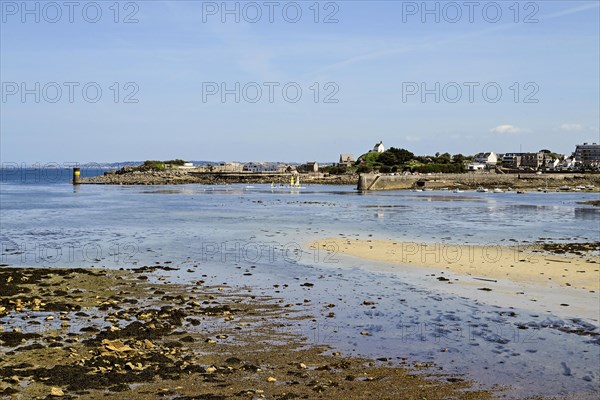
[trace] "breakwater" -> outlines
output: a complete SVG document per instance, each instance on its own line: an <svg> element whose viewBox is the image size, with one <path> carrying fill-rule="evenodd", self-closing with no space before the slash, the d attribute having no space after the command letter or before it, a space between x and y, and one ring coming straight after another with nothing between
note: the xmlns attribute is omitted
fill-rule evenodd
<svg viewBox="0 0 600 400"><path fill-rule="evenodd" d="M539 188L553 190L557 190L568 187L573 189L579 186L595 186L594 190L598 190L600 183L600 174L498 174L467 173L463 174L402 175L359 174L357 189L362 191L375 190L397 190L417 188L424 188L439 189L443 188L454 189L475 189L480 186L487 188L514 189L535 189Z"/></svg>
<svg viewBox="0 0 600 400"><path fill-rule="evenodd" d="M288 173L237 173L215 172L200 172L192 170L182 170L152 171L129 171L122 173L111 171L99 176L88 178L81 178L80 184L136 185L195 184L288 184L292 175ZM298 176L303 184L351 185L355 185L359 176L350 174L343 175L313 174L293 175Z"/></svg>

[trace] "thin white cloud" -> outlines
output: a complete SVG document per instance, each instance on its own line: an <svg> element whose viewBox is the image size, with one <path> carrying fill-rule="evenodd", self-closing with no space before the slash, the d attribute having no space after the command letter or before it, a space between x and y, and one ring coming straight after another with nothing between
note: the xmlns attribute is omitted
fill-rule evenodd
<svg viewBox="0 0 600 400"><path fill-rule="evenodd" d="M573 123L567 123L560 125L559 129L563 131L567 131L570 132L575 131L579 131L583 129L583 126L579 124Z"/></svg>
<svg viewBox="0 0 600 400"><path fill-rule="evenodd" d="M588 4L579 6L567 9L557 12L550 14L540 16L540 19L543 20L552 19L576 13L593 9L600 7L600 3L592 3Z"/></svg>
<svg viewBox="0 0 600 400"><path fill-rule="evenodd" d="M419 137L407 135L408 136L404 136L404 140L408 142L417 142L421 140Z"/></svg>
<svg viewBox="0 0 600 400"><path fill-rule="evenodd" d="M511 134L513 135L526 133L530 132L530 130L526 128L517 127L512 125L506 124L502 125L500 125L490 130L491 133L496 134Z"/></svg>
<svg viewBox="0 0 600 400"><path fill-rule="evenodd" d="M434 49L448 44L454 42L482 36L486 34L507 29L514 29L515 23L505 23L503 24L493 25L484 29L470 33L456 35L438 41L430 42L428 41L416 44L409 45L357 55L342 61L324 66L321 70L326 70L342 68L351 65L362 62L380 58L392 55L396 55L426 48ZM553 13L540 16L538 20L542 21L558 18L568 15L590 10L600 7L600 3L593 3L570 8Z"/></svg>

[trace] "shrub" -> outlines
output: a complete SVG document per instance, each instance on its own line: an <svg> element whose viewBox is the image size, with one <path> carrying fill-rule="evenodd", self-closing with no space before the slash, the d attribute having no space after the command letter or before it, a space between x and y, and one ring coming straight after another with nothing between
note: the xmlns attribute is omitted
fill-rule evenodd
<svg viewBox="0 0 600 400"><path fill-rule="evenodd" d="M183 166L185 163L185 161L181 159L177 159L173 160L170 160L164 161L164 164L166 164L178 166Z"/></svg>
<svg viewBox="0 0 600 400"><path fill-rule="evenodd" d="M138 167L137 166L137 170L142 171L152 171L150 170L162 171L166 169L165 165L163 162L155 160L148 160Z"/></svg>
<svg viewBox="0 0 600 400"><path fill-rule="evenodd" d="M368 173L372 172L372 167L368 166L370 165L362 164L364 165L360 165L357 170L358 173Z"/></svg>

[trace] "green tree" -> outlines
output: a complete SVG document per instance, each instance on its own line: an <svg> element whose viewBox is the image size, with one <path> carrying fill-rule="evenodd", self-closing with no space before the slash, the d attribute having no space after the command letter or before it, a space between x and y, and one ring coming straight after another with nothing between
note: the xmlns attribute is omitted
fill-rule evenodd
<svg viewBox="0 0 600 400"><path fill-rule="evenodd" d="M358 173L368 173L372 172L372 167L366 164L362 164L364 165L360 165L357 170Z"/></svg>
<svg viewBox="0 0 600 400"><path fill-rule="evenodd" d="M465 160L465 156L460 153L459 153L452 156L452 162L458 164L463 164Z"/></svg>
<svg viewBox="0 0 600 400"><path fill-rule="evenodd" d="M416 157L412 152L402 148L396 148L392 147L380 154L378 161L383 165L391 166L399 164L404 164L410 161Z"/></svg>
<svg viewBox="0 0 600 400"><path fill-rule="evenodd" d="M450 154L446 152L446 153L441 154L436 156L437 160L436 159L437 163L442 164L450 164L452 160L452 158ZM438 154L440 153L435 153Z"/></svg>

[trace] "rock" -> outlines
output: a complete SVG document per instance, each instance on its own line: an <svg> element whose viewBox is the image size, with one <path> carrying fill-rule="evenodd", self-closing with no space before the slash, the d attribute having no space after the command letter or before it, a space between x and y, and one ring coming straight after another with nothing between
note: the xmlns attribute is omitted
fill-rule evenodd
<svg viewBox="0 0 600 400"><path fill-rule="evenodd" d="M364 336L368 336L372 335L370 333L366 331L363 331L359 333Z"/></svg>
<svg viewBox="0 0 600 400"><path fill-rule="evenodd" d="M277 380L277 379L271 376L270 376L266 379L268 383L269 382L276 382Z"/></svg>
<svg viewBox="0 0 600 400"><path fill-rule="evenodd" d="M217 368L216 368L212 366L207 368L206 368L205 372L211 374L217 371Z"/></svg>
<svg viewBox="0 0 600 400"><path fill-rule="evenodd" d="M307 368L306 364L303 363L299 363L298 366L300 369L307 369Z"/></svg>
<svg viewBox="0 0 600 400"><path fill-rule="evenodd" d="M134 365L132 362L129 362L125 364L125 368L126 367L132 370L143 370L143 365L140 363L139 362Z"/></svg>
<svg viewBox="0 0 600 400"><path fill-rule="evenodd" d="M52 387L50 391L50 396L56 397L60 397L64 396L64 393L62 389L58 387Z"/></svg>
<svg viewBox="0 0 600 400"><path fill-rule="evenodd" d="M104 339L102 343L107 351L115 352L120 353L129 352L134 350L129 346L125 344L119 340L110 340Z"/></svg>

